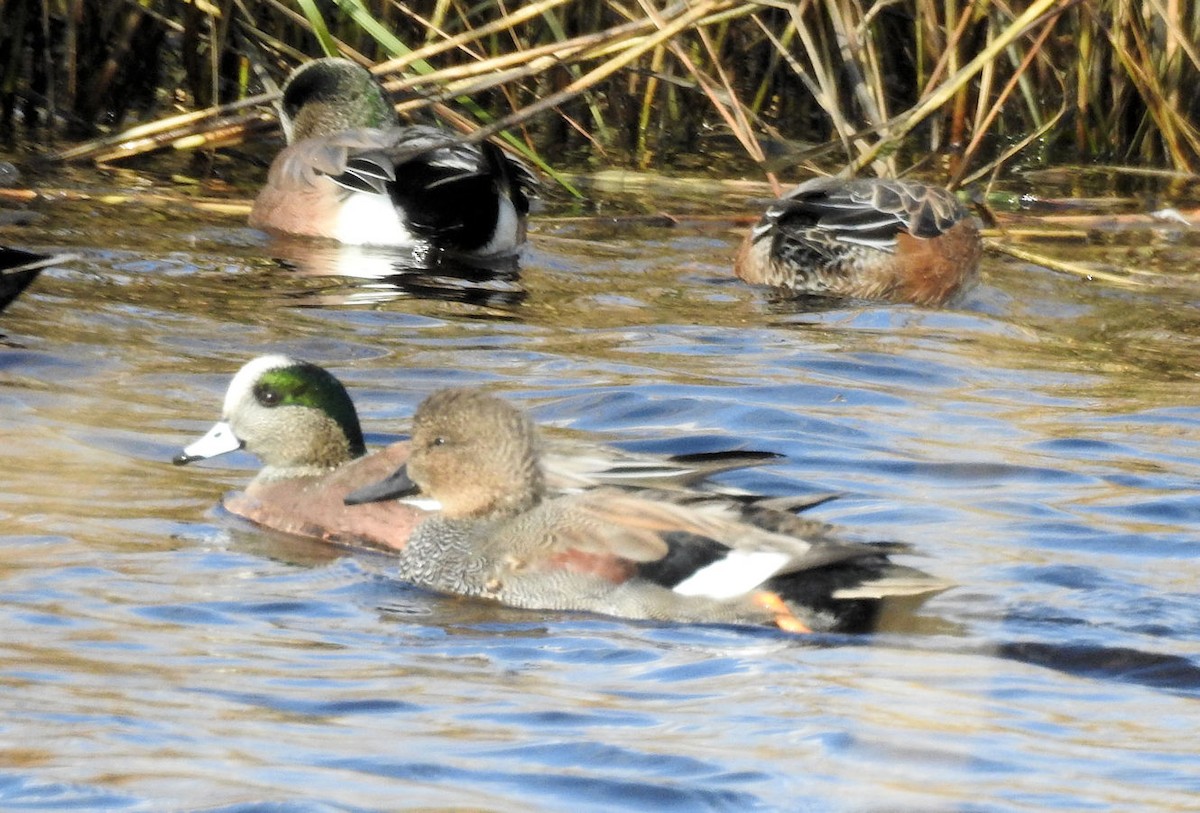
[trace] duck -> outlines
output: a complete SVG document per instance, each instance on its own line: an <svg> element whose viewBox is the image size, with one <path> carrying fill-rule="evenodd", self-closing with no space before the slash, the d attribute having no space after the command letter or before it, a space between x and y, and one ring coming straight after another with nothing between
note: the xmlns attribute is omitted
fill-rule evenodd
<svg viewBox="0 0 1200 813"><path fill-rule="evenodd" d="M436 502L383 502L350 508L342 501L348 494L389 476L408 459L409 443L402 440L368 452L355 405L343 382L322 366L283 354L266 354L247 361L232 378L225 393L221 417L203 436L186 446L172 461L177 465L186 465L244 449L259 458L263 465L244 490L226 495L221 502L227 512L267 528L349 547L372 548L390 552L403 548L412 529L428 512L438 510ZM573 439L547 451L549 484L563 494L584 491L604 484L619 488L657 487L667 491L739 501L754 501L755 496L710 481L711 476L723 471L768 463L780 457L773 453L737 449L669 456L643 455ZM819 495L798 502L796 511L815 506L834 495Z"/></svg>
<svg viewBox="0 0 1200 813"><path fill-rule="evenodd" d="M514 257L525 240L530 194L538 182L529 168L490 142L475 144L429 124L402 126L371 72L346 58L330 57L309 61L293 71L282 88L279 114L287 145L272 161L266 182L256 198L249 217L250 226L268 231L328 238L344 244L411 249L419 258L432 262L440 257L486 260Z"/></svg>
<svg viewBox="0 0 1200 813"><path fill-rule="evenodd" d="M623 489L601 486L563 494L550 490L535 423L508 402L476 388L450 388L432 394L415 410L409 459L387 479L346 496L348 504L365 505L381 500L432 498L441 510L420 520L395 563L395 577L423 588L533 610L580 611L640 620L764 625L795 633L865 631L873 627L885 599L926 597L947 588L945 581L891 561L890 556L907 549L896 543L844 542L829 525L807 519L765 499L742 501L683 498L654 488Z"/></svg>
<svg viewBox="0 0 1200 813"><path fill-rule="evenodd" d="M975 276L983 252L979 230L958 198L946 189L913 180L812 178L771 204L741 244L734 266L735 274L746 283L768 285L798 295L883 301L928 306L944 305Z"/></svg>
<svg viewBox="0 0 1200 813"><path fill-rule="evenodd" d="M355 405L343 384L324 367L281 354L265 354L246 362L233 377L226 390L221 419L172 459L176 465L186 465L244 449L259 458L263 466L243 491L226 494L221 505L230 513L269 529L347 546L392 550L402 546L424 511L418 506L403 503L379 504L361 512L347 510L342 497L390 472L407 460L407 443L393 443L368 455Z"/></svg>

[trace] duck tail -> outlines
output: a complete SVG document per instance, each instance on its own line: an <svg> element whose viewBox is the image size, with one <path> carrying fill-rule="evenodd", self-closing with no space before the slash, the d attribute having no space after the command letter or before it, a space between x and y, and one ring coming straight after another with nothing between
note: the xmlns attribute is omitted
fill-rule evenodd
<svg viewBox="0 0 1200 813"><path fill-rule="evenodd" d="M479 145L484 159L486 172L492 177L498 194L508 197L513 203L519 215L527 215L530 207L529 195L536 190L539 184L536 176L526 163L507 152L491 141L484 141Z"/></svg>

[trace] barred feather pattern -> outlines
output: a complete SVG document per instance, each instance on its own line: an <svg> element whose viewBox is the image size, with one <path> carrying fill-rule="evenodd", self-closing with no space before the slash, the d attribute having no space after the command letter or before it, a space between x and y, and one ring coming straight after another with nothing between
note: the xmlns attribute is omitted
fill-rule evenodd
<svg viewBox="0 0 1200 813"><path fill-rule="evenodd" d="M965 208L952 193L939 187L902 180L817 178L804 183L770 206L744 242L734 270L747 282L765 284L807 294L939 304L955 292L977 267L982 248L978 233Z"/></svg>

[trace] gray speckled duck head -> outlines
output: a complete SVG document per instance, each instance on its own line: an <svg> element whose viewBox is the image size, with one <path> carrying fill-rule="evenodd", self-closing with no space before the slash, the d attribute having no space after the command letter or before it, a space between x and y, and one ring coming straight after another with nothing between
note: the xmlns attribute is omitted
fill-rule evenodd
<svg viewBox="0 0 1200 813"><path fill-rule="evenodd" d="M385 98L380 87L371 73L357 64L343 58L322 58L301 65L286 79L279 106L280 120L289 144L308 138L326 136L356 128L385 128L396 124L395 112Z"/></svg>
<svg viewBox="0 0 1200 813"><path fill-rule="evenodd" d="M331 374L319 366L282 355L266 355L254 359L243 366L231 381L226 394L221 420L203 437L186 447L174 462L181 465L244 448L259 457L265 465L259 478L272 479L304 476L326 472L364 454L364 441L354 405L342 384Z"/></svg>

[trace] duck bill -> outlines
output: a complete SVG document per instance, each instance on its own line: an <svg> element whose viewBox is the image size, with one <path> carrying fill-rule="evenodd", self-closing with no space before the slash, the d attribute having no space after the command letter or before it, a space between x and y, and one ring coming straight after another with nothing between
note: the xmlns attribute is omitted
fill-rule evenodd
<svg viewBox="0 0 1200 813"><path fill-rule="evenodd" d="M239 450L243 447L243 443L235 434L229 423L225 421L219 421L205 435L185 448L182 453L173 458L173 464L178 465L184 465L230 452Z"/></svg>
<svg viewBox="0 0 1200 813"><path fill-rule="evenodd" d="M420 493L420 489L410 478L407 472L407 466L405 463L385 479L358 489L347 494L344 499L344 503L348 505L355 505L395 499L410 498Z"/></svg>

